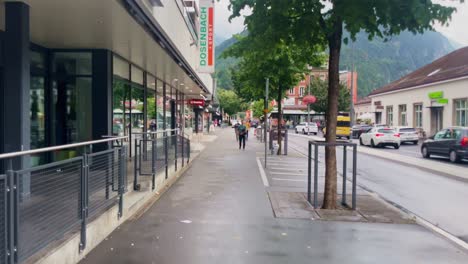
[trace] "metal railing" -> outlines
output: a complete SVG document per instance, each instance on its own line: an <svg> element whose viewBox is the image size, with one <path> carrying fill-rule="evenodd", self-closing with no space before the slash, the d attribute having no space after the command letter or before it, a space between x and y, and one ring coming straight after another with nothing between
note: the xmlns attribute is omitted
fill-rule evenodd
<svg viewBox="0 0 468 264"><path fill-rule="evenodd" d="M105 139L65 145L10 153L0 154L0 160L4 161L6 169L4 174L0 174L0 213L2 214L0 222L0 263L21 263L57 239L61 239L73 232L80 232L80 251L86 248L86 229L88 220L98 216L113 206L118 205L118 213L117 217L121 217L123 212L123 195L125 191L126 179L126 148L121 141L128 137L115 137ZM75 157L60 160L33 167L26 166L29 157L34 154L51 153L71 149L82 149L74 152ZM106 150L93 152L94 145ZM111 146L111 142L120 141L119 146Z"/></svg>
<svg viewBox="0 0 468 264"><path fill-rule="evenodd" d="M259 140L262 144L264 141L264 132L262 127L257 127L256 129L255 127L255 132L257 140Z"/></svg>
<svg viewBox="0 0 468 264"><path fill-rule="evenodd" d="M357 175L357 144L346 141L338 141L334 143L330 143L323 141L309 141L308 150L308 175L307 198L308 202L313 205L314 208L318 208L318 173L319 147L323 146L324 147L333 146L335 147L340 146L343 148L342 181L342 199L341 204L345 206L350 207L347 203L346 195L347 171L347 148L352 146L352 164L353 162L352 171L352 203L351 207L354 211L356 208L356 197ZM314 165L314 177L313 182L314 186L313 197L313 202L311 199L312 163L313 159ZM312 145L314 148L314 157L312 158Z"/></svg>
<svg viewBox="0 0 468 264"><path fill-rule="evenodd" d="M183 167L189 163L190 155L190 140L182 135L180 129L166 129L168 130L133 133L140 136L140 138L135 138L134 141L135 150L134 165L134 190L140 190L141 187L139 181L139 177L151 177L152 190L156 188L156 175L163 169L165 173L165 180L168 176L169 165L174 164L175 171L177 171L179 164Z"/></svg>
<svg viewBox="0 0 468 264"><path fill-rule="evenodd" d="M271 152L272 155L276 154L276 146L274 142L278 140L278 129L270 129L269 132L269 148ZM282 155L288 155L288 129L281 129L280 131L282 138L282 142L281 140L282 146Z"/></svg>

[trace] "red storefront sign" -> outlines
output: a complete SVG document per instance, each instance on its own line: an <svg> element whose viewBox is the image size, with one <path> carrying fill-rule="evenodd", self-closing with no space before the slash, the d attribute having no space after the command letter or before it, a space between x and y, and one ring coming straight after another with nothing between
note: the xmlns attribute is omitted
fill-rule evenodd
<svg viewBox="0 0 468 264"><path fill-rule="evenodd" d="M205 100L201 99L190 99L189 101L188 99L188 104L194 106L203 106L201 107L205 106Z"/></svg>

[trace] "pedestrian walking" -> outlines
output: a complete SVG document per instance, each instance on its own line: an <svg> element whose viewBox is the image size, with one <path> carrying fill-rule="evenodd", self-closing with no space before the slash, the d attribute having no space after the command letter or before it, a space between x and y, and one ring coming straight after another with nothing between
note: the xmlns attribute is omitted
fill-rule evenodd
<svg viewBox="0 0 468 264"><path fill-rule="evenodd" d="M245 148L245 142L246 138L247 130L246 126L245 126L243 121L241 121L241 123L238 128L239 138L239 149L241 149L241 146L244 150Z"/></svg>

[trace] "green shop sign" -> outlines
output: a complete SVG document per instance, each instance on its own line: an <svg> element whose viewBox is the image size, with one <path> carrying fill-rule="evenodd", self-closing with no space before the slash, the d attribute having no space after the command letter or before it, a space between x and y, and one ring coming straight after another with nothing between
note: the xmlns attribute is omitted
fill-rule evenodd
<svg viewBox="0 0 468 264"><path fill-rule="evenodd" d="M438 100L437 98L437 103L442 104L448 104L448 99L444 98L439 98Z"/></svg>
<svg viewBox="0 0 468 264"><path fill-rule="evenodd" d="M435 91L437 92L432 92L428 94L429 98L432 99L439 99L443 98L443 91Z"/></svg>

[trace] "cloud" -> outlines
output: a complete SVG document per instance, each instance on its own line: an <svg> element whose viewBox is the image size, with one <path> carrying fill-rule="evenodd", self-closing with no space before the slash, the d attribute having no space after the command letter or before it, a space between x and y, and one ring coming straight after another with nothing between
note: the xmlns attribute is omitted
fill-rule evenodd
<svg viewBox="0 0 468 264"><path fill-rule="evenodd" d="M221 0L215 2L215 33L218 37L226 39L231 37L234 33L235 34L239 33L245 29L244 22L244 17L239 17L234 19L230 22L228 21L229 17L232 13L228 8L229 4L229 0ZM244 15L246 14L244 11Z"/></svg>
<svg viewBox="0 0 468 264"><path fill-rule="evenodd" d="M448 26L442 26L439 24L435 26L436 30L440 32L449 38L459 43L464 45L468 45L468 34L466 30L466 25L468 25L468 7L466 3L460 3L459 1L449 0L434 0L434 2L445 6L449 6L456 7L457 11L452 16L452 20L450 21Z"/></svg>
<svg viewBox="0 0 468 264"><path fill-rule="evenodd" d="M447 6L453 6L457 8L457 12L453 14L452 19L448 26L435 25L436 30L440 32L449 38L463 45L468 45L468 34L466 30L466 25L468 25L468 7L466 3L460 3L459 0L433 0L434 3L438 3ZM228 19L232 12L228 10L229 0L222 0L214 2L216 6L215 23L215 34L221 38L226 39L237 33L241 32L245 28L244 24L244 18L240 17L233 19L230 24ZM244 15L250 13L247 10Z"/></svg>

